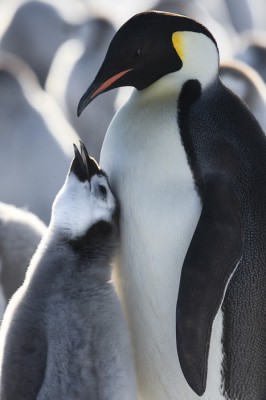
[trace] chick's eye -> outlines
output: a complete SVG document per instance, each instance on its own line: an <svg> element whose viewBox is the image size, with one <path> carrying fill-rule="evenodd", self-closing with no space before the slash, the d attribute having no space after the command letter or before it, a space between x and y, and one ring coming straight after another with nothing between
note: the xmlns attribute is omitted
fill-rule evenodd
<svg viewBox="0 0 266 400"><path fill-rule="evenodd" d="M105 186L103 185L99 185L99 187L98 187L100 195L102 199L105 199L107 195L107 190Z"/></svg>

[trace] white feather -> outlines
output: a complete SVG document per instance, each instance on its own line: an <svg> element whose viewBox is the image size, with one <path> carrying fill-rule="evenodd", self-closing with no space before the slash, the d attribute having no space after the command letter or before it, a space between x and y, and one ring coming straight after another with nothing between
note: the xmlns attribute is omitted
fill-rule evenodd
<svg viewBox="0 0 266 400"><path fill-rule="evenodd" d="M74 173L69 173L63 186L55 198L52 209L52 214L50 226L51 229L61 230L71 238L81 236L96 222L101 220L110 221L115 208L115 200L109 188L106 177L102 175L94 175L91 179L91 181L80 182ZM107 199L101 199L97 191L100 184L106 187L107 195Z"/></svg>

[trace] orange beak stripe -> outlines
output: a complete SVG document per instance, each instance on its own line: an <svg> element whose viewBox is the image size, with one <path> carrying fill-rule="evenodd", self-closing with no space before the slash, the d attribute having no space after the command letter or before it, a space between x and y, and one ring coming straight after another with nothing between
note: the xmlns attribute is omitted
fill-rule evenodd
<svg viewBox="0 0 266 400"><path fill-rule="evenodd" d="M95 91L92 95L91 98L92 99L98 95L100 93L105 90L110 86L116 81L119 79L128 72L132 70L133 69L128 69L123 71L122 71L116 74L112 77L108 79L97 89Z"/></svg>

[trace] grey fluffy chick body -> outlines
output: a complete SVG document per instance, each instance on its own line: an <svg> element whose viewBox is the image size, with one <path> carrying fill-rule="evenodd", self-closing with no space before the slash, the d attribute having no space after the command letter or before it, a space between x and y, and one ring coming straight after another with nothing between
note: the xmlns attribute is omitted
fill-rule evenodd
<svg viewBox="0 0 266 400"><path fill-rule="evenodd" d="M116 218L117 204L109 188L107 178L94 161L88 157L85 147L81 145L81 154L77 149L66 182L54 201L51 222L32 260L23 284L14 295L6 311L1 329L1 339L0 359L1 363L0 394L1 400L43 399L82 400L88 399L99 400L136 399L136 387L129 333L118 298L110 281L111 273L111 261L115 250L117 238Z"/></svg>

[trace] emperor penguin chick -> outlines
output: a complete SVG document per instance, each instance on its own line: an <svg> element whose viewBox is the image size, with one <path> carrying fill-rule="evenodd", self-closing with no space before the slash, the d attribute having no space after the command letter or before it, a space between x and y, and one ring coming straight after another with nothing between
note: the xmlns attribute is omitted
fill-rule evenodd
<svg viewBox="0 0 266 400"><path fill-rule="evenodd" d="M114 254L117 240L117 227L118 205L109 187L107 176L88 155L85 147L82 143L80 152L75 145L75 155L65 182L55 199L53 204L50 224L29 266L24 283L13 296L6 311L1 329L0 346L0 396L1 400L55 400L113 400L135 400L137 396L129 333L118 298L110 281L111 271L111 261Z"/></svg>

